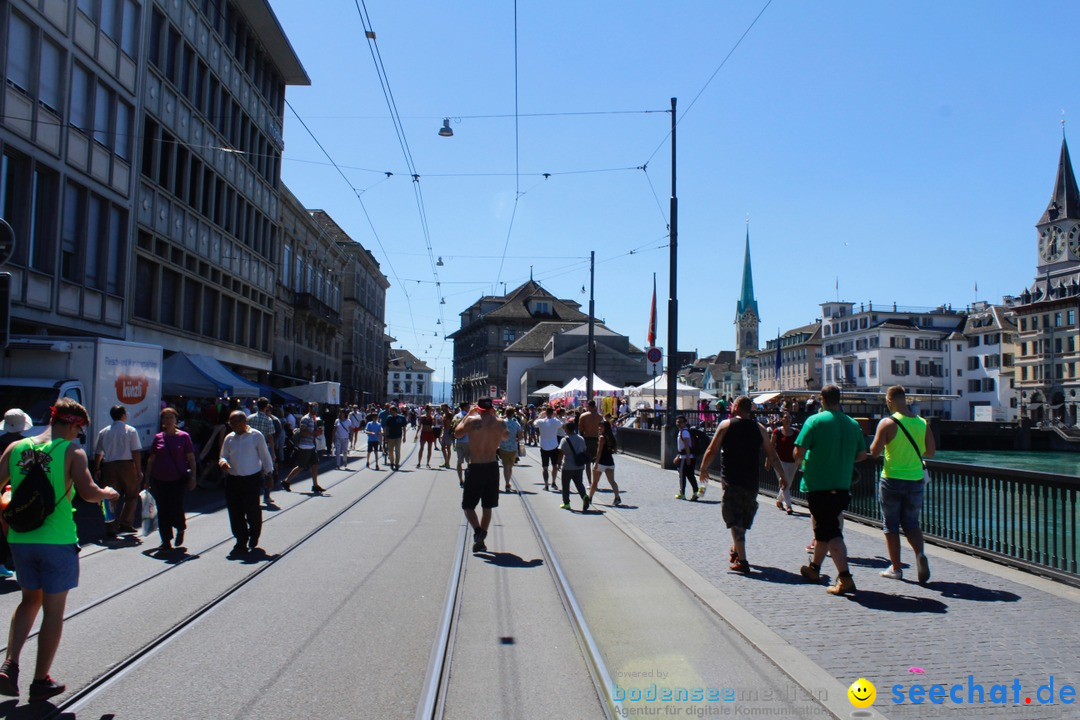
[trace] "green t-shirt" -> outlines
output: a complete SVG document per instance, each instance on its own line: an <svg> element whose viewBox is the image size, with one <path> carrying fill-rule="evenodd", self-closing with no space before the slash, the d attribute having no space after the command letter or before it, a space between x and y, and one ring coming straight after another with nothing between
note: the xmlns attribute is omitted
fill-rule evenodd
<svg viewBox="0 0 1080 720"><path fill-rule="evenodd" d="M42 526L32 531L22 533L9 529L8 543L28 543L62 545L76 544L78 540L70 493L66 493L67 487L65 479L65 460L69 441L60 439L35 447L30 438L15 444L11 449L9 472L13 493L27 473L21 463L30 461L30 453L36 453L52 484L58 503L53 512L46 517Z"/></svg>
<svg viewBox="0 0 1080 720"><path fill-rule="evenodd" d="M855 459L859 453L866 450L866 443L860 426L850 417L839 411L823 410L808 418L795 441L795 445L805 448L806 452L802 468L803 474L800 489L804 492L839 489L850 490Z"/></svg>

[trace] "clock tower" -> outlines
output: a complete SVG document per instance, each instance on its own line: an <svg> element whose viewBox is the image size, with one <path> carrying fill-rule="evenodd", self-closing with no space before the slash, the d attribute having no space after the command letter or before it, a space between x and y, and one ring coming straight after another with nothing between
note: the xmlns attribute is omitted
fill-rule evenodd
<svg viewBox="0 0 1080 720"><path fill-rule="evenodd" d="M759 348L759 325L760 321L757 302L754 296L749 241L749 231L747 226L741 291L737 306L735 321L736 331L736 359L741 360L748 352L756 352Z"/></svg>
<svg viewBox="0 0 1080 720"><path fill-rule="evenodd" d="M1037 275L1053 275L1062 270L1075 270L1080 261L1080 197L1066 141L1063 137L1054 189L1049 205L1036 225L1038 237L1038 256Z"/></svg>

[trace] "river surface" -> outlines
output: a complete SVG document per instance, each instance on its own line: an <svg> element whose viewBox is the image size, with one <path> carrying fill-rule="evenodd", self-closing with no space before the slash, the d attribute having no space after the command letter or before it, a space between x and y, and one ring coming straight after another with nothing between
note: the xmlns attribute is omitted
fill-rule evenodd
<svg viewBox="0 0 1080 720"><path fill-rule="evenodd" d="M982 465L1051 473L1080 477L1080 453L1064 452L995 451L960 451L940 450L934 455L935 460L975 465Z"/></svg>

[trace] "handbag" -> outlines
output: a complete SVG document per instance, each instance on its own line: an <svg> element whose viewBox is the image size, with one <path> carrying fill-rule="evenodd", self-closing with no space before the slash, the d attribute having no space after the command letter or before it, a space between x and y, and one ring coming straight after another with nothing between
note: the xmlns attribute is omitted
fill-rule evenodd
<svg viewBox="0 0 1080 720"><path fill-rule="evenodd" d="M909 432L902 423L894 418L894 421L907 438L915 450L920 459L924 473L923 474L923 483L930 483L930 475L925 462L917 445Z"/></svg>
<svg viewBox="0 0 1080 720"><path fill-rule="evenodd" d="M158 511L156 501L152 494L147 490L143 489L139 495L142 509L142 528L144 536L148 536L156 530L158 525Z"/></svg>

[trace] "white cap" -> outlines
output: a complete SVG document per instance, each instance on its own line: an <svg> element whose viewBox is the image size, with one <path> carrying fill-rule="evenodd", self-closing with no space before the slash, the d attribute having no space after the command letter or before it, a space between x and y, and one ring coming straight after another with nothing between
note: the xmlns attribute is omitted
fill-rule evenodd
<svg viewBox="0 0 1080 720"><path fill-rule="evenodd" d="M3 422L0 422L0 432L7 433L21 433L33 426L33 422L30 416L22 410L18 408L14 408L9 410L5 413Z"/></svg>

